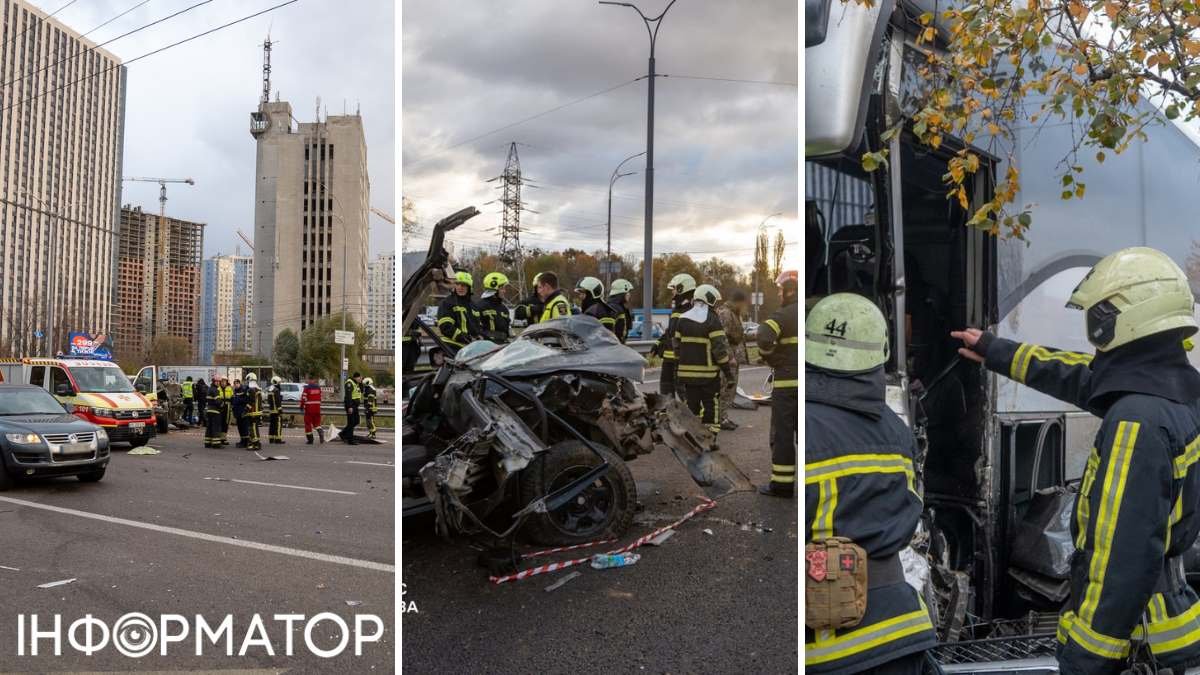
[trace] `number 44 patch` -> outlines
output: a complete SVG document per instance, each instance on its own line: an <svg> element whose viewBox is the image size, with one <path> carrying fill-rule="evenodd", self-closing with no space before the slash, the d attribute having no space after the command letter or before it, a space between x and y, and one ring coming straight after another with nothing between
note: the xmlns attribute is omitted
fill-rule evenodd
<svg viewBox="0 0 1200 675"><path fill-rule="evenodd" d="M832 319L824 328L825 332L830 335L836 335L843 338L845 337L847 322L843 320L839 323L836 319Z"/></svg>

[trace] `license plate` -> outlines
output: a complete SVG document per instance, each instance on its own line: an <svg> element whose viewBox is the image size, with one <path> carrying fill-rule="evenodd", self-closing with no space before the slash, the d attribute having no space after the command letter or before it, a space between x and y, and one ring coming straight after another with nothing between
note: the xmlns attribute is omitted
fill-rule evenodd
<svg viewBox="0 0 1200 675"><path fill-rule="evenodd" d="M130 432L136 433L140 433L144 430L145 426L145 422L134 422L129 424L129 428Z"/></svg>

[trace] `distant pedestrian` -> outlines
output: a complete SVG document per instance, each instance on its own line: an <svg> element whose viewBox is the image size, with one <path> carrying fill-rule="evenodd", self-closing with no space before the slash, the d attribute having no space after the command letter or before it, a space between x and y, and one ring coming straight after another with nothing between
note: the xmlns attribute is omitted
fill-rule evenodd
<svg viewBox="0 0 1200 675"><path fill-rule="evenodd" d="M183 419L190 424L195 424L194 413L194 385L192 376L188 376L181 385L181 394L183 402Z"/></svg>

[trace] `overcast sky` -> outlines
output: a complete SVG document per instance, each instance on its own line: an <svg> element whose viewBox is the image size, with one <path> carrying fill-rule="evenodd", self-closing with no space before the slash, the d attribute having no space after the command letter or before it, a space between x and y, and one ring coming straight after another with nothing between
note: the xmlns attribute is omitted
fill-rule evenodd
<svg viewBox="0 0 1200 675"><path fill-rule="evenodd" d="M572 246L603 250L608 178L621 159L646 149L646 81L639 81L514 127L452 148L461 142L645 74L649 40L642 20L630 8L602 6L591 0L524 0L460 2L404 0L402 17L403 191L413 202L426 230L439 218L470 204L485 212L453 235L455 241L484 246L498 245L499 204L482 205L500 195L486 180L502 173L509 143L517 140L523 174L542 187L525 191L528 207L541 213L522 215L522 244L558 249ZM748 268L753 258L754 234L763 217L781 210L785 215L769 222L787 233L789 265L798 267L797 121L798 89L794 86L659 77L656 84L654 252L682 251L703 259L716 255ZM794 0L678 0L665 18L657 39L656 66L659 74L797 83L797 5ZM613 202L613 250L642 256L644 176L640 173L618 181ZM640 0L637 4L651 17L662 11L668 0ZM643 158L626 163L626 170L643 170Z"/></svg>
<svg viewBox="0 0 1200 675"><path fill-rule="evenodd" d="M235 251L237 229L253 234L255 143L249 132L249 114L256 108L262 89L262 43L269 30L275 43L272 54L272 89L292 104L297 120L314 122L317 96L331 115L361 108L365 127L372 205L395 214L394 6L392 0L301 0L296 3L129 65L123 175L195 179L196 186L168 185L168 215L206 223L205 256ZM277 4L282 0L214 0L175 18L104 47L125 60ZM82 34L141 2L137 0L86 0L74 3L54 17ZM195 4L201 0L153 0L87 37L100 43ZM158 184L126 182L122 201L157 213ZM370 256L395 249L394 227L371 214ZM40 8L50 13L66 4L67 0L32 0Z"/></svg>

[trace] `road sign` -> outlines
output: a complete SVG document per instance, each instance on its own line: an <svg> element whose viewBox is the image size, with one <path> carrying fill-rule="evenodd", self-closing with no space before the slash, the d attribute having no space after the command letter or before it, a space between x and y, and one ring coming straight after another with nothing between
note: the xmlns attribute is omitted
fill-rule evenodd
<svg viewBox="0 0 1200 675"><path fill-rule="evenodd" d="M335 330L334 340L335 344L354 345L354 333L350 331Z"/></svg>
<svg viewBox="0 0 1200 675"><path fill-rule="evenodd" d="M344 371L348 371L349 367L349 359L347 358L343 358L342 361L342 366L341 370Z"/></svg>
<svg viewBox="0 0 1200 675"><path fill-rule="evenodd" d="M607 274L616 275L620 274L622 267L622 263L619 261L598 261L598 274L603 277Z"/></svg>
<svg viewBox="0 0 1200 675"><path fill-rule="evenodd" d="M760 306L764 304L764 294L761 292L757 292L755 293L751 293L752 297L752 304Z"/></svg>

